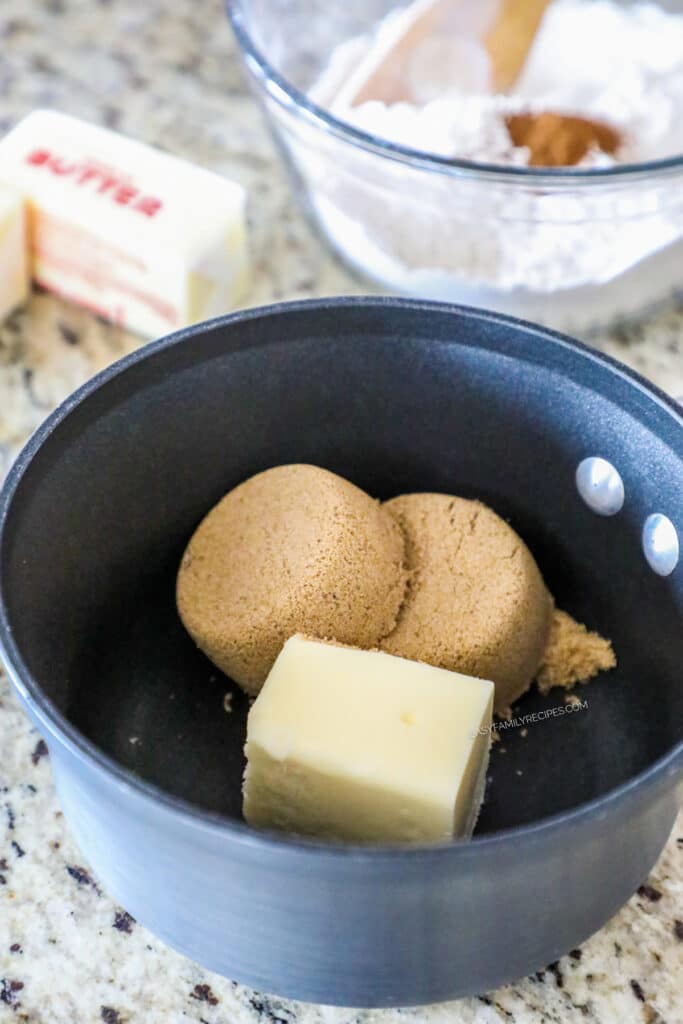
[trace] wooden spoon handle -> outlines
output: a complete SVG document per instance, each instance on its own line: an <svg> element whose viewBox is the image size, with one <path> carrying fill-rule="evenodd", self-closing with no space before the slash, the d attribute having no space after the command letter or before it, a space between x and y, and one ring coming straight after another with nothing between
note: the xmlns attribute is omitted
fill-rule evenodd
<svg viewBox="0 0 683 1024"><path fill-rule="evenodd" d="M491 84L495 92L506 92L514 85L523 68L544 14L551 0L499 0L499 9L494 22L485 36L484 44L491 60Z"/></svg>

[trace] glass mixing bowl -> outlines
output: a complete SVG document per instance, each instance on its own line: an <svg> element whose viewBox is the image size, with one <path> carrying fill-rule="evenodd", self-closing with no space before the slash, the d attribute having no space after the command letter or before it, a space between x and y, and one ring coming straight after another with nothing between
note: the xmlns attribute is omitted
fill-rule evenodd
<svg viewBox="0 0 683 1024"><path fill-rule="evenodd" d="M643 164L593 169L539 169L490 165L427 155L354 129L312 102L308 94L326 68L336 46L371 31L396 4L395 0L346 0L340 5L324 0L228 0L229 15L248 70L290 172L297 195L334 250L344 261L388 290L501 310L578 334L638 315L670 300L683 286L683 154ZM661 5L683 14L683 2Z"/></svg>

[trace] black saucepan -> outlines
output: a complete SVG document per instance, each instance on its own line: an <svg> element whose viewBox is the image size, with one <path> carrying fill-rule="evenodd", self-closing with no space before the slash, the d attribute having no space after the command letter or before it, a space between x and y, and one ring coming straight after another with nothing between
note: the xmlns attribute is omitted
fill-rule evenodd
<svg viewBox="0 0 683 1024"><path fill-rule="evenodd" d="M0 640L5 660L27 710L49 744L58 791L76 840L103 884L137 919L204 966L264 990L316 1002L374 1006L422 1003L483 991L548 964L602 926L646 876L673 826L683 765L683 565L664 576L654 573L643 552L643 525L653 513L667 516L674 533L683 531L683 419L676 405L625 368L565 338L501 316L411 301L350 299L277 306L219 319L148 346L99 375L64 404L34 436L12 470L0 501ZM200 655L181 627L174 608L174 576L185 544L201 517L230 487L263 468L291 461L316 463L340 473L378 497L425 489L479 497L508 519L530 545L559 604L613 640L620 667L581 689L581 712L538 719L523 730L510 728L493 752L488 797L473 842L404 850L332 846L251 831L240 818L246 699ZM618 515L597 516L576 492L576 466L592 455L607 459L623 479L625 500ZM520 702L520 715L563 705L562 694L532 692ZM222 706L226 690L236 691L231 715Z"/></svg>

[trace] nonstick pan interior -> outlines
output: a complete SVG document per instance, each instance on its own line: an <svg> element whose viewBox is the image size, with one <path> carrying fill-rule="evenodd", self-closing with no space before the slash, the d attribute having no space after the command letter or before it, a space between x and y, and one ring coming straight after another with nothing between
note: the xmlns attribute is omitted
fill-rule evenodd
<svg viewBox="0 0 683 1024"><path fill-rule="evenodd" d="M510 521L529 545L559 606L612 639L620 666L577 691L586 708L505 732L493 751L488 794L478 826L479 834L532 822L604 794L662 757L679 741L683 714L682 568L663 579L649 569L641 549L642 522L651 512L664 512L681 526L683 475L680 419L672 406L647 399L638 383L592 354L525 325L436 307L375 302L327 307L324 303L255 315L189 332L184 339L158 346L113 372L65 422L56 422L15 494L2 548L3 599L12 622L15 642L42 693L95 745L142 779L195 806L240 820L246 698L198 652L177 619L174 603L175 573L185 544L203 514L231 487L256 471L284 462L312 462L338 472L381 499L408 491L435 490L482 499ZM622 512L611 518L598 517L577 496L576 465L588 455L602 455L621 471L627 496ZM562 690L542 697L534 690L518 703L519 715L564 705ZM225 692L233 693L231 712L224 707Z"/></svg>

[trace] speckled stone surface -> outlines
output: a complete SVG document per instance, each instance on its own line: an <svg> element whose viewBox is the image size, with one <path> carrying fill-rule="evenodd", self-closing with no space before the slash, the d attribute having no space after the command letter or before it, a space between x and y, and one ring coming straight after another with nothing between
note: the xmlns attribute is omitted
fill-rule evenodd
<svg viewBox="0 0 683 1024"><path fill-rule="evenodd" d="M405 1011L360 1012L303 1006L266 997L208 973L163 946L101 892L69 835L55 798L46 748L29 725L0 672L0 1020L50 1024L258 1024L389 1024L400 1021L464 1024L576 1024L680 1024L683 1020L683 816L652 875L622 911L597 935L562 960L506 989L457 1003ZM233 176L249 188L251 229L256 270L250 305L277 299L372 290L344 271L311 234L294 203L259 114L244 85L220 0L2 0L0 7L0 131L37 106L48 105L103 123ZM138 340L48 295L39 294L0 328L0 479L29 433L59 401L94 372L139 344ZM669 311L641 326L597 339L596 343L673 394L683 394L683 309Z"/></svg>

